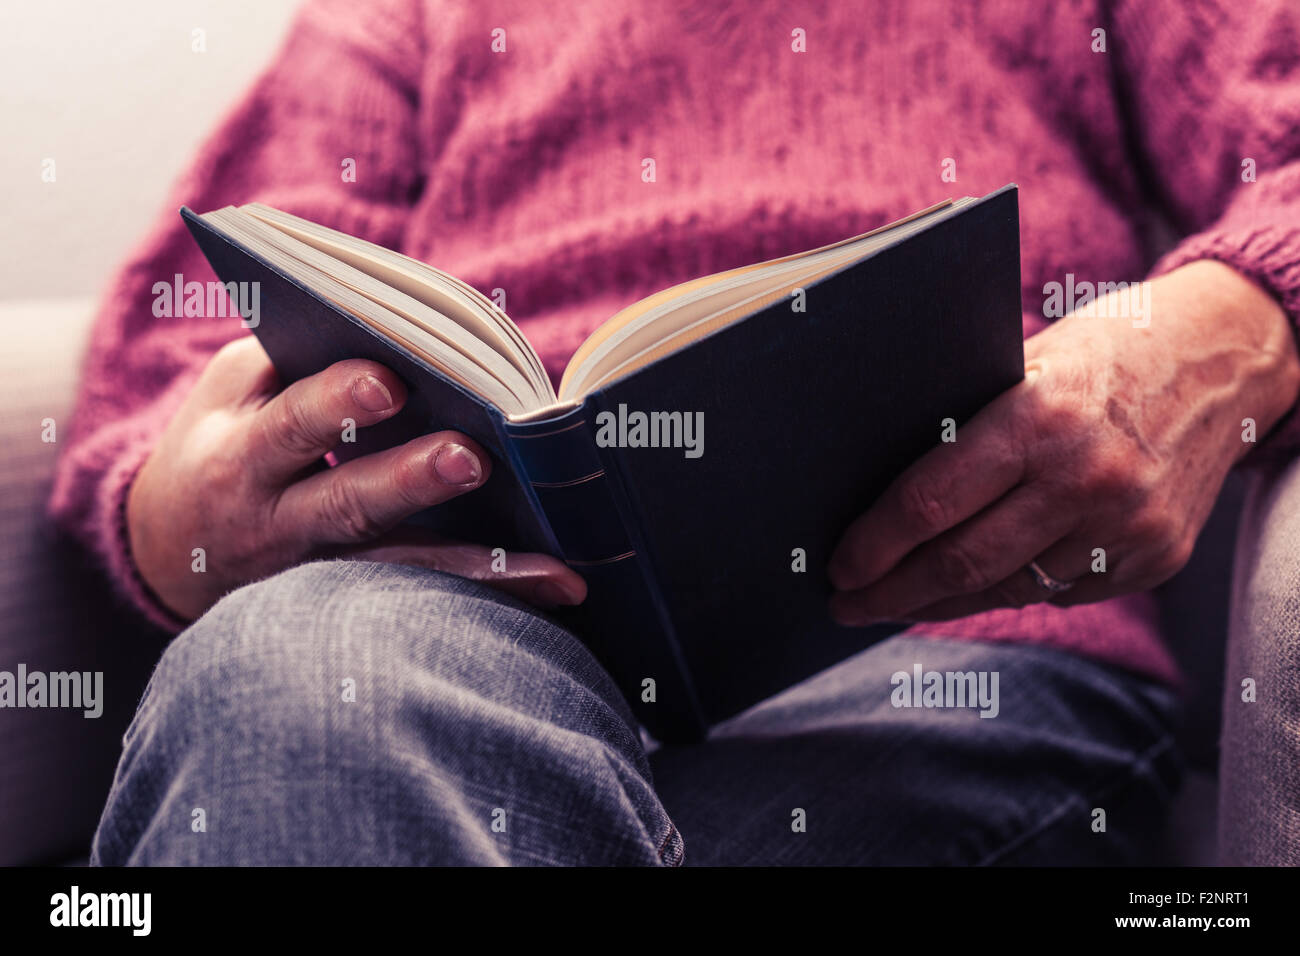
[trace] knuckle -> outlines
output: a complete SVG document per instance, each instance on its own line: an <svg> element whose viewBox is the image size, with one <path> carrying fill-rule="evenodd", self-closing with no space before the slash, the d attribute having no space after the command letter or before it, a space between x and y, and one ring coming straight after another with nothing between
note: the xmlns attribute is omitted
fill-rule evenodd
<svg viewBox="0 0 1300 956"><path fill-rule="evenodd" d="M223 394L244 392L269 387L275 377L274 370L264 352L251 336L242 336L224 344L212 355L200 376L200 381Z"/></svg>
<svg viewBox="0 0 1300 956"><path fill-rule="evenodd" d="M1153 483L1146 470L1117 456L1097 457L1084 472L1082 493L1092 500L1100 499L1130 511L1148 508L1153 495Z"/></svg>
<svg viewBox="0 0 1300 956"><path fill-rule="evenodd" d="M909 528L928 538L949 527L947 509L941 496L935 494L931 488L918 480L911 480L902 484L899 489L899 504L904 521Z"/></svg>
<svg viewBox="0 0 1300 956"><path fill-rule="evenodd" d="M1146 557L1144 579L1151 581L1152 585L1163 582L1183 568L1191 558L1195 545L1195 538L1169 509L1152 506L1139 510L1128 524L1128 532L1136 552Z"/></svg>
<svg viewBox="0 0 1300 956"><path fill-rule="evenodd" d="M201 475L202 485L208 493L227 498L241 491L248 479L248 472L239 456L219 454L204 457Z"/></svg>
<svg viewBox="0 0 1300 956"><path fill-rule="evenodd" d="M415 507L423 506L428 500L432 483L430 479L430 467L422 456L403 455L393 465L390 472L390 481L400 501Z"/></svg>
<svg viewBox="0 0 1300 956"><path fill-rule="evenodd" d="M1163 550L1157 564L1158 573L1162 580L1166 580L1181 571L1187 564L1191 558L1194 548L1194 542L1185 536L1173 538Z"/></svg>
<svg viewBox="0 0 1300 956"><path fill-rule="evenodd" d="M337 530L349 540L362 541L375 537L385 530L365 506L355 485L348 480L334 480L324 484L319 500L320 516L327 526Z"/></svg>
<svg viewBox="0 0 1300 956"><path fill-rule="evenodd" d="M208 364L215 369L225 371L242 364L248 352L249 343L246 339L241 337L230 341L221 346L212 356Z"/></svg>
<svg viewBox="0 0 1300 956"><path fill-rule="evenodd" d="M186 398L187 403L205 405L227 404L231 394L240 390L247 377L247 359L239 339L222 346L210 356L198 375L193 387Z"/></svg>
<svg viewBox="0 0 1300 956"><path fill-rule="evenodd" d="M320 454L321 441L313 426L303 401L294 398L280 403L270 425L264 432L265 436L277 450L297 458L304 458Z"/></svg>
<svg viewBox="0 0 1300 956"><path fill-rule="evenodd" d="M1091 493L1109 498L1126 498L1130 496L1134 483L1131 475L1118 462L1111 460L1095 460L1084 474L1084 484Z"/></svg>
<svg viewBox="0 0 1300 956"><path fill-rule="evenodd" d="M1078 408L1067 403L1059 402L1052 402L1047 405L1045 421L1048 429L1056 435L1075 436L1085 435L1089 432L1091 423Z"/></svg>
<svg viewBox="0 0 1300 956"><path fill-rule="evenodd" d="M945 542L936 548L935 559L935 576L939 584L953 593L962 594L976 593L987 589L996 583L990 576L988 563L977 560L967 547L957 542Z"/></svg>
<svg viewBox="0 0 1300 956"><path fill-rule="evenodd" d="M1162 509L1148 507L1140 510L1130 526L1133 535L1148 545L1159 549L1162 553L1177 547L1183 536L1180 529L1169 513Z"/></svg>
<svg viewBox="0 0 1300 956"><path fill-rule="evenodd" d="M1092 432L1095 421L1068 390L1053 390L1038 391L1033 408L1032 415L1037 430L1054 435L1085 435Z"/></svg>

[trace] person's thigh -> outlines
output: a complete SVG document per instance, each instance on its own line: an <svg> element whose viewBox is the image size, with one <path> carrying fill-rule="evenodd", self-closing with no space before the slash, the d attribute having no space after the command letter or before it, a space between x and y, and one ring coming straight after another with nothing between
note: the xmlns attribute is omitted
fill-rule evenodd
<svg viewBox="0 0 1300 956"><path fill-rule="evenodd" d="M655 750L651 760L660 797L689 845L687 864L1123 864L1150 861L1162 843L1164 812L1181 773L1172 738L1177 706L1174 693L1136 677L1048 648L903 637L894 637L720 725L701 746ZM928 672L967 674L997 678L997 716L981 717L979 707L894 706L914 683L916 667Z"/></svg>
<svg viewBox="0 0 1300 956"><path fill-rule="evenodd" d="M123 757L95 840L92 859L98 863L192 864L675 863L682 857L681 841L650 787L647 759L629 712L601 667L573 636L532 610L482 585L435 572L383 564L337 561L304 565L228 596L173 642L159 663L124 741Z"/></svg>

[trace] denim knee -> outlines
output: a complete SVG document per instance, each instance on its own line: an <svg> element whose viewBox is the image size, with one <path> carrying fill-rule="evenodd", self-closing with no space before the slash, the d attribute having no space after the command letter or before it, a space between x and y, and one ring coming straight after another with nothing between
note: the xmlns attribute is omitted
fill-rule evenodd
<svg viewBox="0 0 1300 956"><path fill-rule="evenodd" d="M330 561L305 564L231 593L180 635L166 651L145 694L144 709L166 708L212 730L237 725L339 735L361 733L374 719L400 718L413 705L424 727L441 713L468 719L467 698L477 697L501 707L543 711L572 730L586 730L579 721L601 715L599 731L635 740L631 719L610 680L581 643L557 625L501 593L471 581L423 569L363 562Z"/></svg>
<svg viewBox="0 0 1300 956"><path fill-rule="evenodd" d="M555 623L483 585L424 569L334 560L304 565L230 594L174 641L157 668L133 724L96 841L95 862L388 862L664 861L680 857L680 844L649 783L649 765L624 702L584 646ZM199 808L212 828L207 839L193 839L184 829ZM515 829L498 834L489 828L496 812L515 814ZM596 841L571 838L575 818L602 835Z"/></svg>

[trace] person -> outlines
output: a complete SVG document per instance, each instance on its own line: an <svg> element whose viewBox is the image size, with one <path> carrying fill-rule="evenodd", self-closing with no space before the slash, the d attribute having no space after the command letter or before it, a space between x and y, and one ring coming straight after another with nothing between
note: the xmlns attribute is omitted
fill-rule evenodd
<svg viewBox="0 0 1300 956"><path fill-rule="evenodd" d="M94 331L72 437L58 471L51 510L94 550L133 607L178 635L161 659L133 722L92 850L96 863L1128 863L1151 859L1177 778L1178 672L1158 626L1152 588L1182 567L1229 469L1251 455L1294 454L1300 370L1293 325L1300 312L1300 13L1287 2L1100 0L1075 4L883 2L825 9L789 4L444 3L390 0L365 7L320 0L303 9L276 59L202 149L153 231L110 289ZM396 414L407 393L391 370L358 359L282 388L262 350L232 320L154 317L153 283L210 275L174 210L260 201L430 262L481 289L499 289L553 376L604 316L670 283L839 240L954 195L982 195L1012 180L1020 183L1026 377L907 470L847 528L826 572L836 591L828 611L846 625L893 618L918 622L906 631L723 724L699 747L648 747L601 667L544 609L583 601L583 578L551 555L512 555L508 577L491 574L486 545L413 539L394 530L405 517L481 486L493 463L468 436L443 431L335 468L321 467L348 416L362 429ZM999 712L893 707L891 675L914 668L1000 675ZM1144 319L1126 313L1118 292L1056 319L1048 288L1146 279ZM865 302L863 321L889 321Z"/></svg>

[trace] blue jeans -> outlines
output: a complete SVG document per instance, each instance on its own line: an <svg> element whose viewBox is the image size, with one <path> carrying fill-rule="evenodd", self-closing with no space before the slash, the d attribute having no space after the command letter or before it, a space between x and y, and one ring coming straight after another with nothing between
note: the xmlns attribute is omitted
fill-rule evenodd
<svg viewBox="0 0 1300 956"><path fill-rule="evenodd" d="M547 618L484 586L436 572L384 564L338 561L304 565L229 595L174 641L161 660L139 706L95 840L92 861L99 864L1041 864L1141 862L1158 850L1165 807L1180 775L1172 734L1176 697L1162 687L1074 656L1034 647L894 637L722 724L699 746L649 750L609 678L579 641ZM892 674L925 671L998 673L997 716L984 719L974 707L899 707Z"/></svg>

